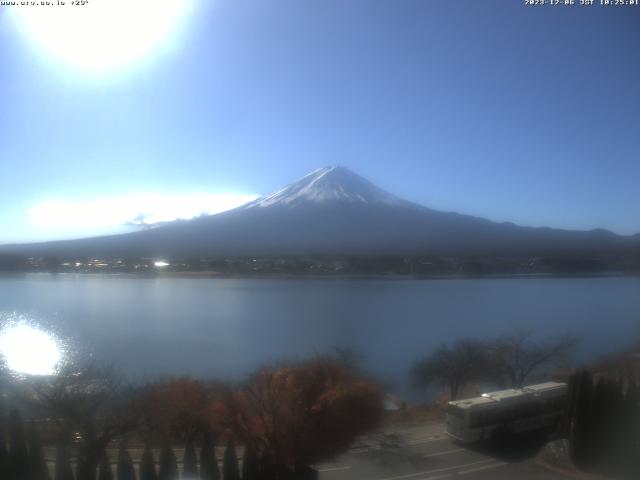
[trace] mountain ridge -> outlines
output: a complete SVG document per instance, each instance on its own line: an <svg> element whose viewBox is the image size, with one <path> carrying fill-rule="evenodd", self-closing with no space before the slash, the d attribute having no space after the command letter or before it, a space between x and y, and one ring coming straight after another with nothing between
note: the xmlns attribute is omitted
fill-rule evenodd
<svg viewBox="0 0 640 480"><path fill-rule="evenodd" d="M314 171L295 182L246 204L222 213L166 223L155 228L125 234L32 244L1 246L0 252L14 252L32 255L87 256L152 256L175 257L197 256L206 257L266 255L357 254L509 255L592 254L640 250L640 235L624 236L602 229L587 231L521 226L507 222L500 223L469 215L435 210L403 199L383 190L364 178L341 166L327 166Z"/></svg>

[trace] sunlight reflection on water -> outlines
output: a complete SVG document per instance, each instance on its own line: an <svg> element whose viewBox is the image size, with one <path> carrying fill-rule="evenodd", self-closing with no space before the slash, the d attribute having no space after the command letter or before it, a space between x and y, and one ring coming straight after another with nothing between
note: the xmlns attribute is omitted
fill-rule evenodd
<svg viewBox="0 0 640 480"><path fill-rule="evenodd" d="M64 349L60 340L53 334L40 327L35 321L24 316L13 314L0 318L0 353L3 365L14 374L21 375L31 375L44 376L55 375L64 355Z"/></svg>

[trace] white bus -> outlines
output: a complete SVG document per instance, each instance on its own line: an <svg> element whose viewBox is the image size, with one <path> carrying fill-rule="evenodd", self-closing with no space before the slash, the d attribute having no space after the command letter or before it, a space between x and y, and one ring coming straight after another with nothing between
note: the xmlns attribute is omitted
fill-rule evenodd
<svg viewBox="0 0 640 480"><path fill-rule="evenodd" d="M483 396L449 402L446 418L448 435L459 441L467 443L494 438L499 434L516 434L540 429L556 427L566 409L567 401L567 383L547 382L518 389L511 389L482 394Z"/></svg>

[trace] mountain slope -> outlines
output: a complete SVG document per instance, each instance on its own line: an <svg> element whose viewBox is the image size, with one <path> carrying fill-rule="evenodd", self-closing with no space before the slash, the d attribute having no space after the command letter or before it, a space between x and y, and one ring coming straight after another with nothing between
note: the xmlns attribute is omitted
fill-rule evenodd
<svg viewBox="0 0 640 480"><path fill-rule="evenodd" d="M522 227L507 223L496 223L482 218L433 210L401 199L377 187L365 179L342 167L324 167L283 188L231 211L186 221L177 221L149 230L128 234L69 241L7 247L3 249L32 255L87 256L166 256L171 257L330 254L460 254L529 255L615 252L638 248L638 239L620 236L604 230L578 231Z"/></svg>

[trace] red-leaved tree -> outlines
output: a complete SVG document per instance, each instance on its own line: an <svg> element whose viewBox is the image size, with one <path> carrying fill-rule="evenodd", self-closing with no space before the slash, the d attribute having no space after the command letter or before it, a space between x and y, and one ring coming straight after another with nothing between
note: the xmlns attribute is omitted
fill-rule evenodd
<svg viewBox="0 0 640 480"><path fill-rule="evenodd" d="M218 431L220 421L214 413L213 406L219 402L221 397L226 398L229 394L226 386L219 383L203 382L192 378L182 377L150 385L139 398L138 408L144 430L143 436L150 437L160 437L163 442L171 439L183 442L199 442L205 436L213 434Z"/></svg>
<svg viewBox="0 0 640 480"><path fill-rule="evenodd" d="M347 450L356 438L377 427L383 416L383 397L381 391L374 385L358 378L347 368L339 362L329 359L317 359L305 363L258 371L228 405L228 418L232 423L231 427L245 444L255 450L270 467L291 472L303 470L314 464L331 459Z"/></svg>

